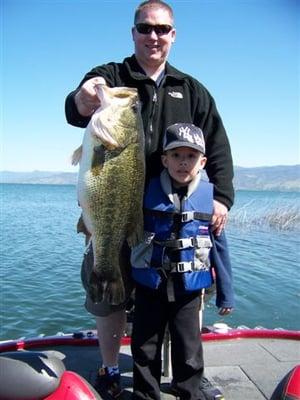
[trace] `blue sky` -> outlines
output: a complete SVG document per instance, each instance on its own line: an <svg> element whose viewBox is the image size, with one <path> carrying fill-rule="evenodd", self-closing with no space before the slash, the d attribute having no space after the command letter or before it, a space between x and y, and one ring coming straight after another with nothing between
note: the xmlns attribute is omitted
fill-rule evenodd
<svg viewBox="0 0 300 400"><path fill-rule="evenodd" d="M247 167L270 165L289 165L299 163L299 56L300 52L299 33L300 2L296 0L172 0L168 2L174 8L177 37L168 60L178 68L192 75L204 84L214 96L230 140L235 165ZM141 1L129 0L1 0L1 95L1 153L0 170L25 171L39 170L62 171L77 171L70 164L70 155L81 143L83 130L66 124L64 114L64 101L67 94L76 87L85 73L93 67L111 61L121 61L133 52L133 44L130 31L134 10Z"/></svg>

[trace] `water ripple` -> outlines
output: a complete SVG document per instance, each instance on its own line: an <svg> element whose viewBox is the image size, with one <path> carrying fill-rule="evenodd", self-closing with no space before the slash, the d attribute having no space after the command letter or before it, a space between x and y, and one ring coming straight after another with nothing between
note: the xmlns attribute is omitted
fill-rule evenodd
<svg viewBox="0 0 300 400"><path fill-rule="evenodd" d="M84 242L83 237L76 233L76 225L80 212L77 205L75 187L71 186L15 185L3 185L3 198L0 223L1 231L0 277L1 281L1 315L0 338L4 339L35 335L39 333L54 334L59 331L70 331L95 328L94 318L84 310L84 293L80 280L80 271ZM232 316L225 319L231 326L244 325L253 327L259 325L271 328L280 326L287 329L300 329L299 290L299 235L294 231L266 227L256 223L244 224L236 219L234 223L228 224L227 235L230 247L233 267L236 298L236 309ZM291 205L300 197L293 194L280 194L256 192L238 192L235 206L231 212L233 217L236 210L252 201L251 217L254 222L261 213L260 204L278 205L278 201ZM207 305L204 319L207 324L224 320L217 315L213 299Z"/></svg>

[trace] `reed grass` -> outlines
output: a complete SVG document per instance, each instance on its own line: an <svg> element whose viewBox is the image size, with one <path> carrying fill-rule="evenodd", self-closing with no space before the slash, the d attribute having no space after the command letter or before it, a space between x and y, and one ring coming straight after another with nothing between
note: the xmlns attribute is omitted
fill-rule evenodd
<svg viewBox="0 0 300 400"><path fill-rule="evenodd" d="M231 224L246 228L255 227L267 227L279 230L300 230L300 206L298 205L279 204L275 206L271 203L265 204L258 204L256 200L252 200L242 206L238 207L233 207L229 214L229 219L228 223Z"/></svg>

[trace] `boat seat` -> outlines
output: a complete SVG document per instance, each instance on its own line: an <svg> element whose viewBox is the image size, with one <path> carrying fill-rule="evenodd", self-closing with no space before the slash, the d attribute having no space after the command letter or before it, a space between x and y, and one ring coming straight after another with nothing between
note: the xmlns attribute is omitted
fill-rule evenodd
<svg viewBox="0 0 300 400"><path fill-rule="evenodd" d="M17 399L28 400L33 400L47 397L56 390L60 383L60 379L65 370L65 366L61 360L52 355L36 351L14 351L0 354L0 399L13 400Z"/></svg>

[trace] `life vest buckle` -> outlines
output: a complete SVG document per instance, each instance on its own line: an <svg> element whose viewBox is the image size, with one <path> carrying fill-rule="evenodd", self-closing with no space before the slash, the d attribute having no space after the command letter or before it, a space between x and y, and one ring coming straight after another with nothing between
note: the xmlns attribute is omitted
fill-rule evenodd
<svg viewBox="0 0 300 400"><path fill-rule="evenodd" d="M181 214L181 222L186 222L190 221L194 219L194 211L187 211L182 213Z"/></svg>
<svg viewBox="0 0 300 400"><path fill-rule="evenodd" d="M173 272L182 273L192 271L194 268L194 262L171 262L171 271L169 271L175 273Z"/></svg>
<svg viewBox="0 0 300 400"><path fill-rule="evenodd" d="M185 268L185 266L183 262L179 262L177 265L177 272L184 272Z"/></svg>

